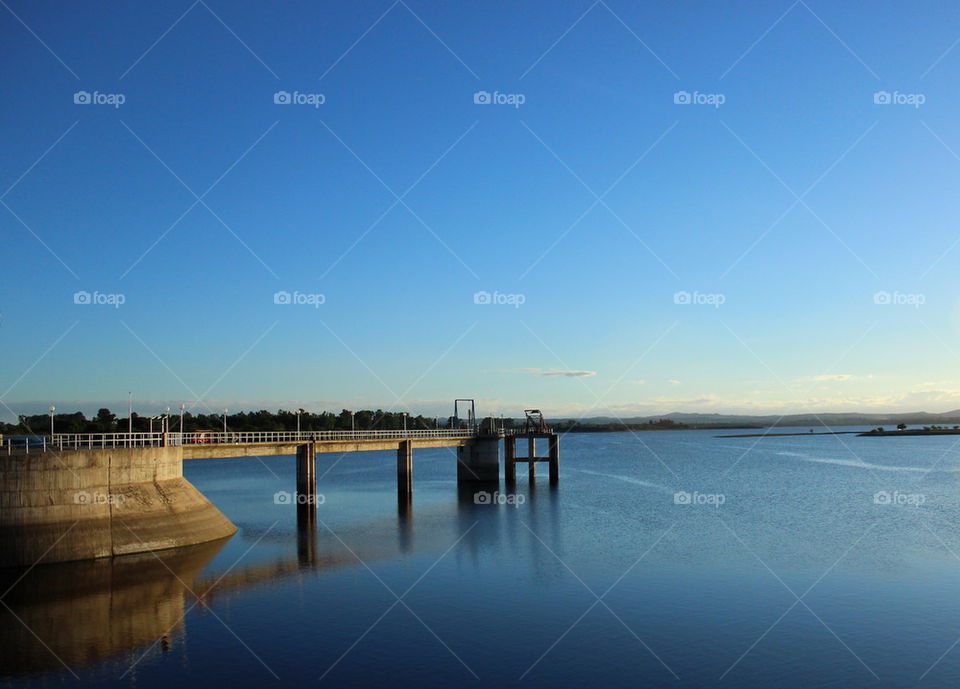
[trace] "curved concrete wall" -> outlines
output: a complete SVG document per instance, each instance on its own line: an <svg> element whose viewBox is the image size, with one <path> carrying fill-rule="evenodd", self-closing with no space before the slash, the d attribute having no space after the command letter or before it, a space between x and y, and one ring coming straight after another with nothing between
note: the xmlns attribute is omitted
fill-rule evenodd
<svg viewBox="0 0 960 689"><path fill-rule="evenodd" d="M0 566L16 566L89 559L197 544L233 535L237 528L182 476L182 449L178 447L149 447L145 448L67 451L0 457Z"/></svg>

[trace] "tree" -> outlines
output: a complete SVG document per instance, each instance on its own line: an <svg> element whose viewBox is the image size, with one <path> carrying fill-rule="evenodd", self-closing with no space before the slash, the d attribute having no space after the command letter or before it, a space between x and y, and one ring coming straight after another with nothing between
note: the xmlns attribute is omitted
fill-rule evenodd
<svg viewBox="0 0 960 689"><path fill-rule="evenodd" d="M904 431L907 427L905 423L898 423L897 426L897 430Z"/></svg>

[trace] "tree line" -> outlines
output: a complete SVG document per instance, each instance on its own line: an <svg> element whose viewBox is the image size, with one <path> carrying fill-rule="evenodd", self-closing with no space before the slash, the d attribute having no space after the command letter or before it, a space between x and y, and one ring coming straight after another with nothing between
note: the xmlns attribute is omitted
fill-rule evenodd
<svg viewBox="0 0 960 689"><path fill-rule="evenodd" d="M299 414L299 427L301 431L359 430L400 430L404 428L404 413L379 410L365 410L353 411L345 409L338 413L326 412L310 412L300 409ZM54 413L53 424L55 433L103 433L126 432L130 426L128 416L120 417L107 408L101 408L93 418L87 418L82 412ZM226 415L227 431L294 431L298 429L297 412L280 409L275 412L264 410L249 412L243 411ZM51 423L50 414L19 415L17 424L0 422L0 433L11 435L47 435L50 431ZM224 426L224 414L196 414L186 411L183 415L183 431L190 432L203 430L222 431ZM406 426L408 430L447 428L455 427L453 417L437 418L406 414ZM133 432L148 432L151 427L151 417L134 413L130 416ZM180 411L172 409L169 415L169 430L176 433L180 430ZM161 420L153 416L153 431L162 431ZM505 428L513 428L513 419L504 419Z"/></svg>

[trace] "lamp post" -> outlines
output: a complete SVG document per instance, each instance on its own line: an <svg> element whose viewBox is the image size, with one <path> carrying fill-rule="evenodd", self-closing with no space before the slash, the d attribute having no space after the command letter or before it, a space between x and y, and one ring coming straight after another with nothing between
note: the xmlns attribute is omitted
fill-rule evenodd
<svg viewBox="0 0 960 689"><path fill-rule="evenodd" d="M301 429L300 420L301 411L299 408L296 413L296 430L299 436L299 434Z"/></svg>
<svg viewBox="0 0 960 689"><path fill-rule="evenodd" d="M163 430L164 434L169 432L169 418L170 406L164 408Z"/></svg>
<svg viewBox="0 0 960 689"><path fill-rule="evenodd" d="M403 430L405 434L407 430L407 414L406 412L402 412L403 422Z"/></svg>
<svg viewBox="0 0 960 689"><path fill-rule="evenodd" d="M50 405L48 409L49 409L50 419L50 433L52 437L54 434L54 418L55 406Z"/></svg>
<svg viewBox="0 0 960 689"><path fill-rule="evenodd" d="M128 434L132 434L132 392L128 391Z"/></svg>
<svg viewBox="0 0 960 689"><path fill-rule="evenodd" d="M183 426L184 416L185 404L182 403L179 405L180 415L179 431L182 435L183 431Z"/></svg>
<svg viewBox="0 0 960 689"><path fill-rule="evenodd" d="M351 432L355 432L355 428L354 413L353 411L350 412L351 416Z"/></svg>
<svg viewBox="0 0 960 689"><path fill-rule="evenodd" d="M226 416L228 412L228 408L224 408L223 411L223 433L226 434L227 430L226 420Z"/></svg>

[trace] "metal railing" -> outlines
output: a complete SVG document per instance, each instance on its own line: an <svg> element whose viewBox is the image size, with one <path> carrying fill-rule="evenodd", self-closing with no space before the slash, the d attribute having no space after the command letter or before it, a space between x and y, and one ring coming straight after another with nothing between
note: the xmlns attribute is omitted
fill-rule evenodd
<svg viewBox="0 0 960 689"><path fill-rule="evenodd" d="M478 429L472 427L459 429L350 431L265 431L219 432L206 431L186 432L168 432L56 434L49 436L7 437L4 442L6 454L69 450L185 445L212 445L258 443L293 443L315 441L349 441L407 439L445 439L475 437Z"/></svg>

